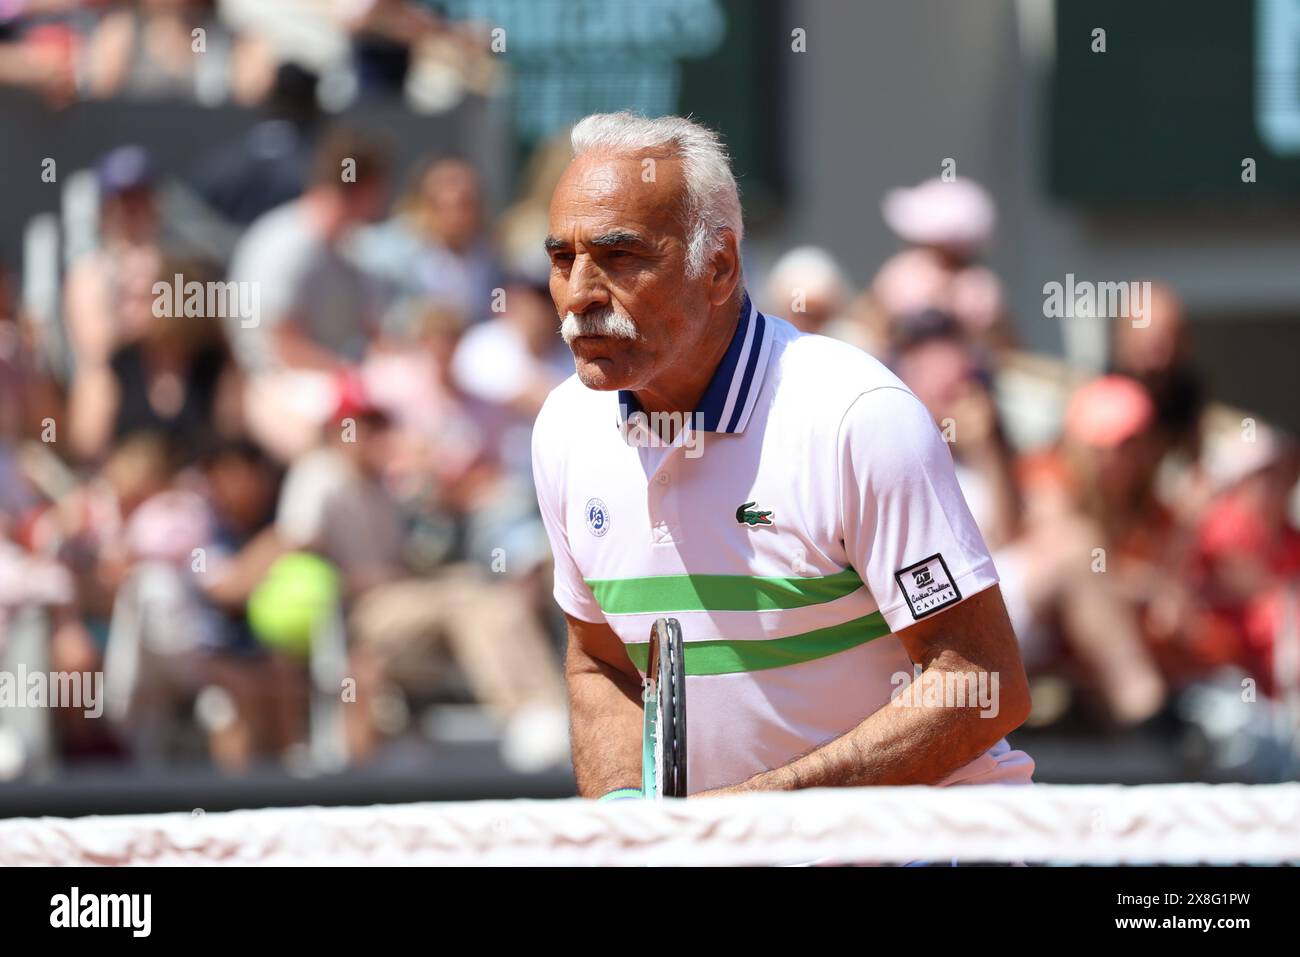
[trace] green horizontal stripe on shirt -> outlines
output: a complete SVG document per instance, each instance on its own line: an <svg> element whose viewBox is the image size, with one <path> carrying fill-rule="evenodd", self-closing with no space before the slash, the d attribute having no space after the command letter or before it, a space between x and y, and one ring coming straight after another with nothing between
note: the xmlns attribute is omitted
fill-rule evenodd
<svg viewBox="0 0 1300 957"><path fill-rule="evenodd" d="M803 634L776 639L758 640L712 640L684 642L685 671L688 676L703 676L753 672L803 663L848 650L890 633L889 627L878 611L863 617ZM626 645L631 660L643 672L647 670L649 643L638 643Z"/></svg>
<svg viewBox="0 0 1300 957"><path fill-rule="evenodd" d="M676 575L586 581L605 614L622 614L701 611L758 611L797 608L829 602L853 593L863 584L857 572L851 567L832 575L814 578L791 578L720 575Z"/></svg>

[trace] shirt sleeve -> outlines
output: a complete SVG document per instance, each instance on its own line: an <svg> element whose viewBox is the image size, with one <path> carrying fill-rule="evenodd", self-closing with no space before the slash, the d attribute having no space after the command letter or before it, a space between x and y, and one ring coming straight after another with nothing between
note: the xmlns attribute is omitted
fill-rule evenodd
<svg viewBox="0 0 1300 957"><path fill-rule="evenodd" d="M571 550L563 515L562 483L554 476L554 455L548 455L546 450L554 447L554 439L547 434L544 409L534 425L532 437L532 468L540 512L553 555L554 577L553 595L557 603L566 614L587 622L604 623L606 619L590 588L581 575Z"/></svg>
<svg viewBox="0 0 1300 957"><path fill-rule="evenodd" d="M951 453L924 404L906 389L890 386L866 391L853 402L842 420L838 439L841 507L844 542L849 559L875 597L879 609L892 631L899 631L999 582L992 558L957 483Z"/></svg>
<svg viewBox="0 0 1300 957"><path fill-rule="evenodd" d="M306 457L291 466L284 481L278 503L275 520L276 532L289 547L305 549L317 546L323 541L327 515L333 484L322 462L318 458Z"/></svg>

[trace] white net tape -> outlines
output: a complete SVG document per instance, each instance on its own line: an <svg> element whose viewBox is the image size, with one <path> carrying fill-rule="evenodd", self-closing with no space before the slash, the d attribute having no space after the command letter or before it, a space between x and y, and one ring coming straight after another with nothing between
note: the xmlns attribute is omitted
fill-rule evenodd
<svg viewBox="0 0 1300 957"><path fill-rule="evenodd" d="M0 821L0 866L29 865L733 865L807 862L842 863L933 861L1092 863L1300 863L1300 785L1188 785L1156 786L1072 786L833 789L657 803L517 800L340 808L269 809L233 812Z"/></svg>

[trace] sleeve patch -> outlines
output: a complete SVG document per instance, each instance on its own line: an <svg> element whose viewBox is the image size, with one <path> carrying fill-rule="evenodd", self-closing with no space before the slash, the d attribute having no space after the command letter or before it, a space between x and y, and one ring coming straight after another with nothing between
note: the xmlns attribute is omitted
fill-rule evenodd
<svg viewBox="0 0 1300 957"><path fill-rule="evenodd" d="M941 554L937 553L921 561L896 572L895 577L906 600L914 620L919 620L949 605L960 601L962 597Z"/></svg>

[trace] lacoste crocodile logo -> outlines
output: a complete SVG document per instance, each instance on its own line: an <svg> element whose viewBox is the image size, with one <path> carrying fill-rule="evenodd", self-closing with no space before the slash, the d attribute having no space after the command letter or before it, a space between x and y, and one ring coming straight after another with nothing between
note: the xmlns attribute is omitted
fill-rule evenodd
<svg viewBox="0 0 1300 957"><path fill-rule="evenodd" d="M736 510L736 518L738 523L751 526L762 525L773 525L770 516L774 513L770 510L754 510L750 508L757 503L747 501Z"/></svg>

